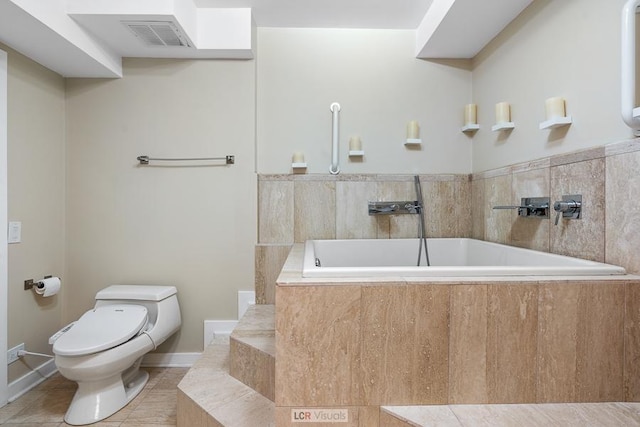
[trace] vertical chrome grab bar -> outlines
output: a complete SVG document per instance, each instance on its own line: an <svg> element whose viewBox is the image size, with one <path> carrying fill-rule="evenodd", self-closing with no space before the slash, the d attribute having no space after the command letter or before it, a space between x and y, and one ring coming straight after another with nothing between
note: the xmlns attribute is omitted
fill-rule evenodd
<svg viewBox="0 0 640 427"><path fill-rule="evenodd" d="M337 102L335 102L330 105L330 110L332 113L332 159L329 171L332 175L336 175L340 172L339 163L338 165L339 157L339 112L341 108Z"/></svg>
<svg viewBox="0 0 640 427"><path fill-rule="evenodd" d="M621 56L621 98L622 116L624 121L634 132L636 136L640 135L640 117L638 117L640 112L636 107L636 17L637 9L640 4L640 0L630 0L624 5L622 13Z"/></svg>

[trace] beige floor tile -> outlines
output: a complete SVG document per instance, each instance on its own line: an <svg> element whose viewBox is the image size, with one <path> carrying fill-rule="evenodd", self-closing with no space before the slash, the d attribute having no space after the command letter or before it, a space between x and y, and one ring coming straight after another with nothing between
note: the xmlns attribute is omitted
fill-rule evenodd
<svg viewBox="0 0 640 427"><path fill-rule="evenodd" d="M190 368L173 368L168 370L160 377L156 383L152 388L153 391L159 391L163 390L170 391L175 391L178 384Z"/></svg>
<svg viewBox="0 0 640 427"><path fill-rule="evenodd" d="M121 422L116 422L102 421L97 423L91 424L91 427L117 427L121 426ZM60 427L64 427L69 426L71 425L63 422L60 426Z"/></svg>
<svg viewBox="0 0 640 427"><path fill-rule="evenodd" d="M431 406L390 406L381 408L381 412L392 414L396 418L411 423L411 425L451 427L461 427L462 425L451 409L451 406L443 405L435 405ZM405 426L410 424L401 424Z"/></svg>
<svg viewBox="0 0 640 427"><path fill-rule="evenodd" d="M55 374L37 386L34 390L49 391L63 389L71 390L75 391L77 388L76 382L69 380L58 373Z"/></svg>
<svg viewBox="0 0 640 427"><path fill-rule="evenodd" d="M177 391L157 391L151 390L138 407L132 411L125 421L129 425L138 425L131 423L158 425L176 425L177 399Z"/></svg>
<svg viewBox="0 0 640 427"><path fill-rule="evenodd" d="M128 418L135 409L140 405L141 405L145 398L151 390L147 386L128 404L117 412L104 420L103 422L116 423L120 423Z"/></svg>
<svg viewBox="0 0 640 427"><path fill-rule="evenodd" d="M14 401L6 405L0 409L0 424L6 423L13 417L24 409L34 401L42 397L45 392L33 390Z"/></svg>
<svg viewBox="0 0 640 427"><path fill-rule="evenodd" d="M141 423L127 420L121 424L120 423L120 427L175 427L177 423L161 423L163 424L155 423Z"/></svg>
<svg viewBox="0 0 640 427"><path fill-rule="evenodd" d="M142 368L150 373L150 380L140 394L130 403L111 417L91 425L101 427L118 427L122 426L135 427L154 426L152 427L176 426L176 400L177 384L187 372L188 368ZM4 407L0 408L0 425L4 426L25 427L64 427L68 425L62 420L77 387L75 382L67 380L59 374L55 374L37 387Z"/></svg>
<svg viewBox="0 0 640 427"><path fill-rule="evenodd" d="M171 368L149 367L141 368L149 373L149 378L146 388L153 388L164 376Z"/></svg>
<svg viewBox="0 0 640 427"><path fill-rule="evenodd" d="M58 427L67 425L64 423L54 422L52 423L10 423L2 424L8 427Z"/></svg>
<svg viewBox="0 0 640 427"><path fill-rule="evenodd" d="M8 422L15 423L34 423L34 424L62 422L67 409L75 392L74 390L61 389L54 392L40 392L40 397L32 401L19 412L8 420Z"/></svg>

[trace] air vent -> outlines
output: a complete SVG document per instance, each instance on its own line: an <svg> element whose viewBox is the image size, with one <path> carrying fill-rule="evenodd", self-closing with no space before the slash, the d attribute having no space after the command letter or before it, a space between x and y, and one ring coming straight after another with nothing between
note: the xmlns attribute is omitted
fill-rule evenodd
<svg viewBox="0 0 640 427"><path fill-rule="evenodd" d="M181 29L173 22L168 21L121 21L126 26L147 46L170 47L192 47L191 42Z"/></svg>

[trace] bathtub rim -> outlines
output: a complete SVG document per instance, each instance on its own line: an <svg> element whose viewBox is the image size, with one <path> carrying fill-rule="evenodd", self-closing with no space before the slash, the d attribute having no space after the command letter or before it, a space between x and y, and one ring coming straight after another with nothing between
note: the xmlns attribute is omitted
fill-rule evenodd
<svg viewBox="0 0 640 427"><path fill-rule="evenodd" d="M512 285L516 283L524 285L533 284L555 284L583 282L605 282L636 283L640 281L640 275L629 273L622 275L594 276L516 276L456 277L368 277L324 278L306 278L302 276L304 249L304 243L289 243L290 251L276 280L276 301L279 287L333 286L380 286L392 284L399 286L416 285L476 285L480 286L491 285Z"/></svg>
<svg viewBox="0 0 640 427"><path fill-rule="evenodd" d="M498 246L525 253L530 252L560 259L568 259L581 261L584 265L576 266L461 266L414 267L410 266L396 267L365 267L370 273L362 273L362 267L316 267L313 246L315 241L329 241L333 242L350 241L365 241L380 242L386 239L311 239L301 244L303 249L302 258L301 275L303 279L341 279L354 278L370 280L374 278L397 279L403 280L428 278L433 279L454 277L459 278L507 277L512 281L516 278L529 277L537 278L558 277L616 277L620 278L629 275L623 267L610 264L563 255L550 253L471 238L430 238L435 241L453 239L479 242L491 246ZM414 241L418 239L392 239L398 240Z"/></svg>

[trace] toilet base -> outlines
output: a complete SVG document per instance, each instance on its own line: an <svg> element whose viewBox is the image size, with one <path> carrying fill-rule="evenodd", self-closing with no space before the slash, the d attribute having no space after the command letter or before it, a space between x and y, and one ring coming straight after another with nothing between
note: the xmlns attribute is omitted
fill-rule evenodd
<svg viewBox="0 0 640 427"><path fill-rule="evenodd" d="M145 371L139 370L133 379L128 380L127 384L123 384L122 375L120 373L111 377L99 381L87 382L78 382L78 388L68 409L63 420L68 424L73 425L85 425L94 423L102 420L112 415L124 407L140 393L146 384L149 378L149 374Z"/></svg>

